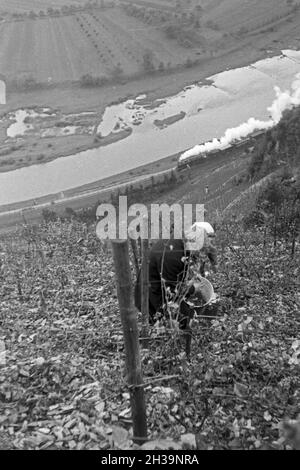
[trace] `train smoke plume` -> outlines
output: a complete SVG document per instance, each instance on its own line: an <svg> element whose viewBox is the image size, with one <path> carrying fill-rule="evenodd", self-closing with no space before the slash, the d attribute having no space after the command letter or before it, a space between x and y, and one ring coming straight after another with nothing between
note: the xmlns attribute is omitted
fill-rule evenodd
<svg viewBox="0 0 300 470"><path fill-rule="evenodd" d="M282 92L280 88L276 86L274 89L276 94L276 98L270 107L267 108L270 114L271 118L265 122L252 117L246 122L234 128L230 128L226 130L224 135L219 139L215 138L211 141L198 145L183 153L180 157L181 161L193 156L196 156L204 152L209 152L215 150L221 150L225 148L234 141L243 139L255 131L267 129L271 128L279 122L283 114L283 112L296 106L300 105L300 72L297 76L291 87L291 91L286 91Z"/></svg>

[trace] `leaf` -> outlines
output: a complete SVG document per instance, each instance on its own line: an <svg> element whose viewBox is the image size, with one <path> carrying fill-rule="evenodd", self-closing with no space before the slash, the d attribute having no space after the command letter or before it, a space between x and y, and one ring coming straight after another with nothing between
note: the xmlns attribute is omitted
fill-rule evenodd
<svg viewBox="0 0 300 470"><path fill-rule="evenodd" d="M210 381L212 379L213 375L213 371L211 369L207 371L206 371L205 375L205 379L206 381Z"/></svg>
<svg viewBox="0 0 300 470"><path fill-rule="evenodd" d="M131 408L126 408L126 409L120 412L119 415L120 418L125 417L130 417L131 415Z"/></svg>
<svg viewBox="0 0 300 470"><path fill-rule="evenodd" d="M50 433L50 429L48 428L42 428L38 429L38 431L44 434L49 434Z"/></svg>
<svg viewBox="0 0 300 470"><path fill-rule="evenodd" d="M98 403L95 407L96 411L101 415L102 415L105 407L105 403L103 402Z"/></svg>
<svg viewBox="0 0 300 470"><path fill-rule="evenodd" d="M243 397L248 394L248 386L244 385L245 384L237 383L237 381L234 385L234 392L237 396L242 397Z"/></svg>
<svg viewBox="0 0 300 470"><path fill-rule="evenodd" d="M35 364L38 366L42 366L45 362L45 359L43 357L39 357L35 360Z"/></svg>
<svg viewBox="0 0 300 470"><path fill-rule="evenodd" d="M270 422L272 419L272 417L270 413L268 412L270 411L265 411L264 414L264 419L268 422Z"/></svg>
<svg viewBox="0 0 300 470"><path fill-rule="evenodd" d="M292 344L291 348L295 351L299 349L300 349L300 340L296 339L298 340L295 340Z"/></svg>
<svg viewBox="0 0 300 470"><path fill-rule="evenodd" d="M24 369L20 369L19 371L19 375L24 377L28 377L26 378L30 377L30 375L28 371L23 368Z"/></svg>

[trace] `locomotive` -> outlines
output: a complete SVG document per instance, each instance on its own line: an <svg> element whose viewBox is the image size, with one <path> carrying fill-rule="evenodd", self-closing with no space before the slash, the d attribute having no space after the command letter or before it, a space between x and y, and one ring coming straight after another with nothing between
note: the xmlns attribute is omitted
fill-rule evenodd
<svg viewBox="0 0 300 470"><path fill-rule="evenodd" d="M254 150L255 146L260 139L265 135L266 130L257 130L250 134L246 137L242 139L233 141L220 149L214 149L210 151L204 151L196 155L181 159L181 155L178 159L177 164L177 168L179 171L187 169L200 164L207 158L214 157L225 152L231 151L235 149L242 150L245 152L250 152ZM204 144L199 145L205 145Z"/></svg>

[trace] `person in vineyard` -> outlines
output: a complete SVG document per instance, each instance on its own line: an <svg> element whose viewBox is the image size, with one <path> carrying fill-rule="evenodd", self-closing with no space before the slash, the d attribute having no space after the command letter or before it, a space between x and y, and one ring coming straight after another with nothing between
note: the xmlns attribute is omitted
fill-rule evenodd
<svg viewBox="0 0 300 470"><path fill-rule="evenodd" d="M216 271L217 261L217 253L212 241L215 234L213 227L208 222L197 222L188 230L184 234L183 239L160 240L154 244L150 251L149 260L149 318L150 324L155 323L156 313L163 313L166 297L169 293L179 299L179 305L181 316L181 322L180 326L184 329L187 323L187 317L195 313L190 311L186 301L190 296L201 293L201 283L197 278L196 273L189 279L191 275L190 265L196 263L199 269L198 274L205 276L205 264L208 259L214 271ZM141 272L139 272L135 288L135 306L141 312Z"/></svg>

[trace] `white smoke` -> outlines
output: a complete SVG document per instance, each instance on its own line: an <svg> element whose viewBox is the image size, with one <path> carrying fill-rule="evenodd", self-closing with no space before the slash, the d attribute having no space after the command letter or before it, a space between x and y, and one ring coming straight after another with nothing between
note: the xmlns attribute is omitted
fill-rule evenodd
<svg viewBox="0 0 300 470"><path fill-rule="evenodd" d="M192 156L196 156L203 153L225 148L234 141L243 139L255 131L268 129L279 123L283 114L283 112L296 106L300 105L300 74L299 72L291 86L291 91L286 91L282 92L280 88L276 86L274 89L276 94L276 98L270 107L266 109L270 112L271 119L264 121L259 120L252 117L246 122L234 128L227 129L224 135L219 139L215 138L211 141L196 146L185 152L180 156L179 160L182 161Z"/></svg>

